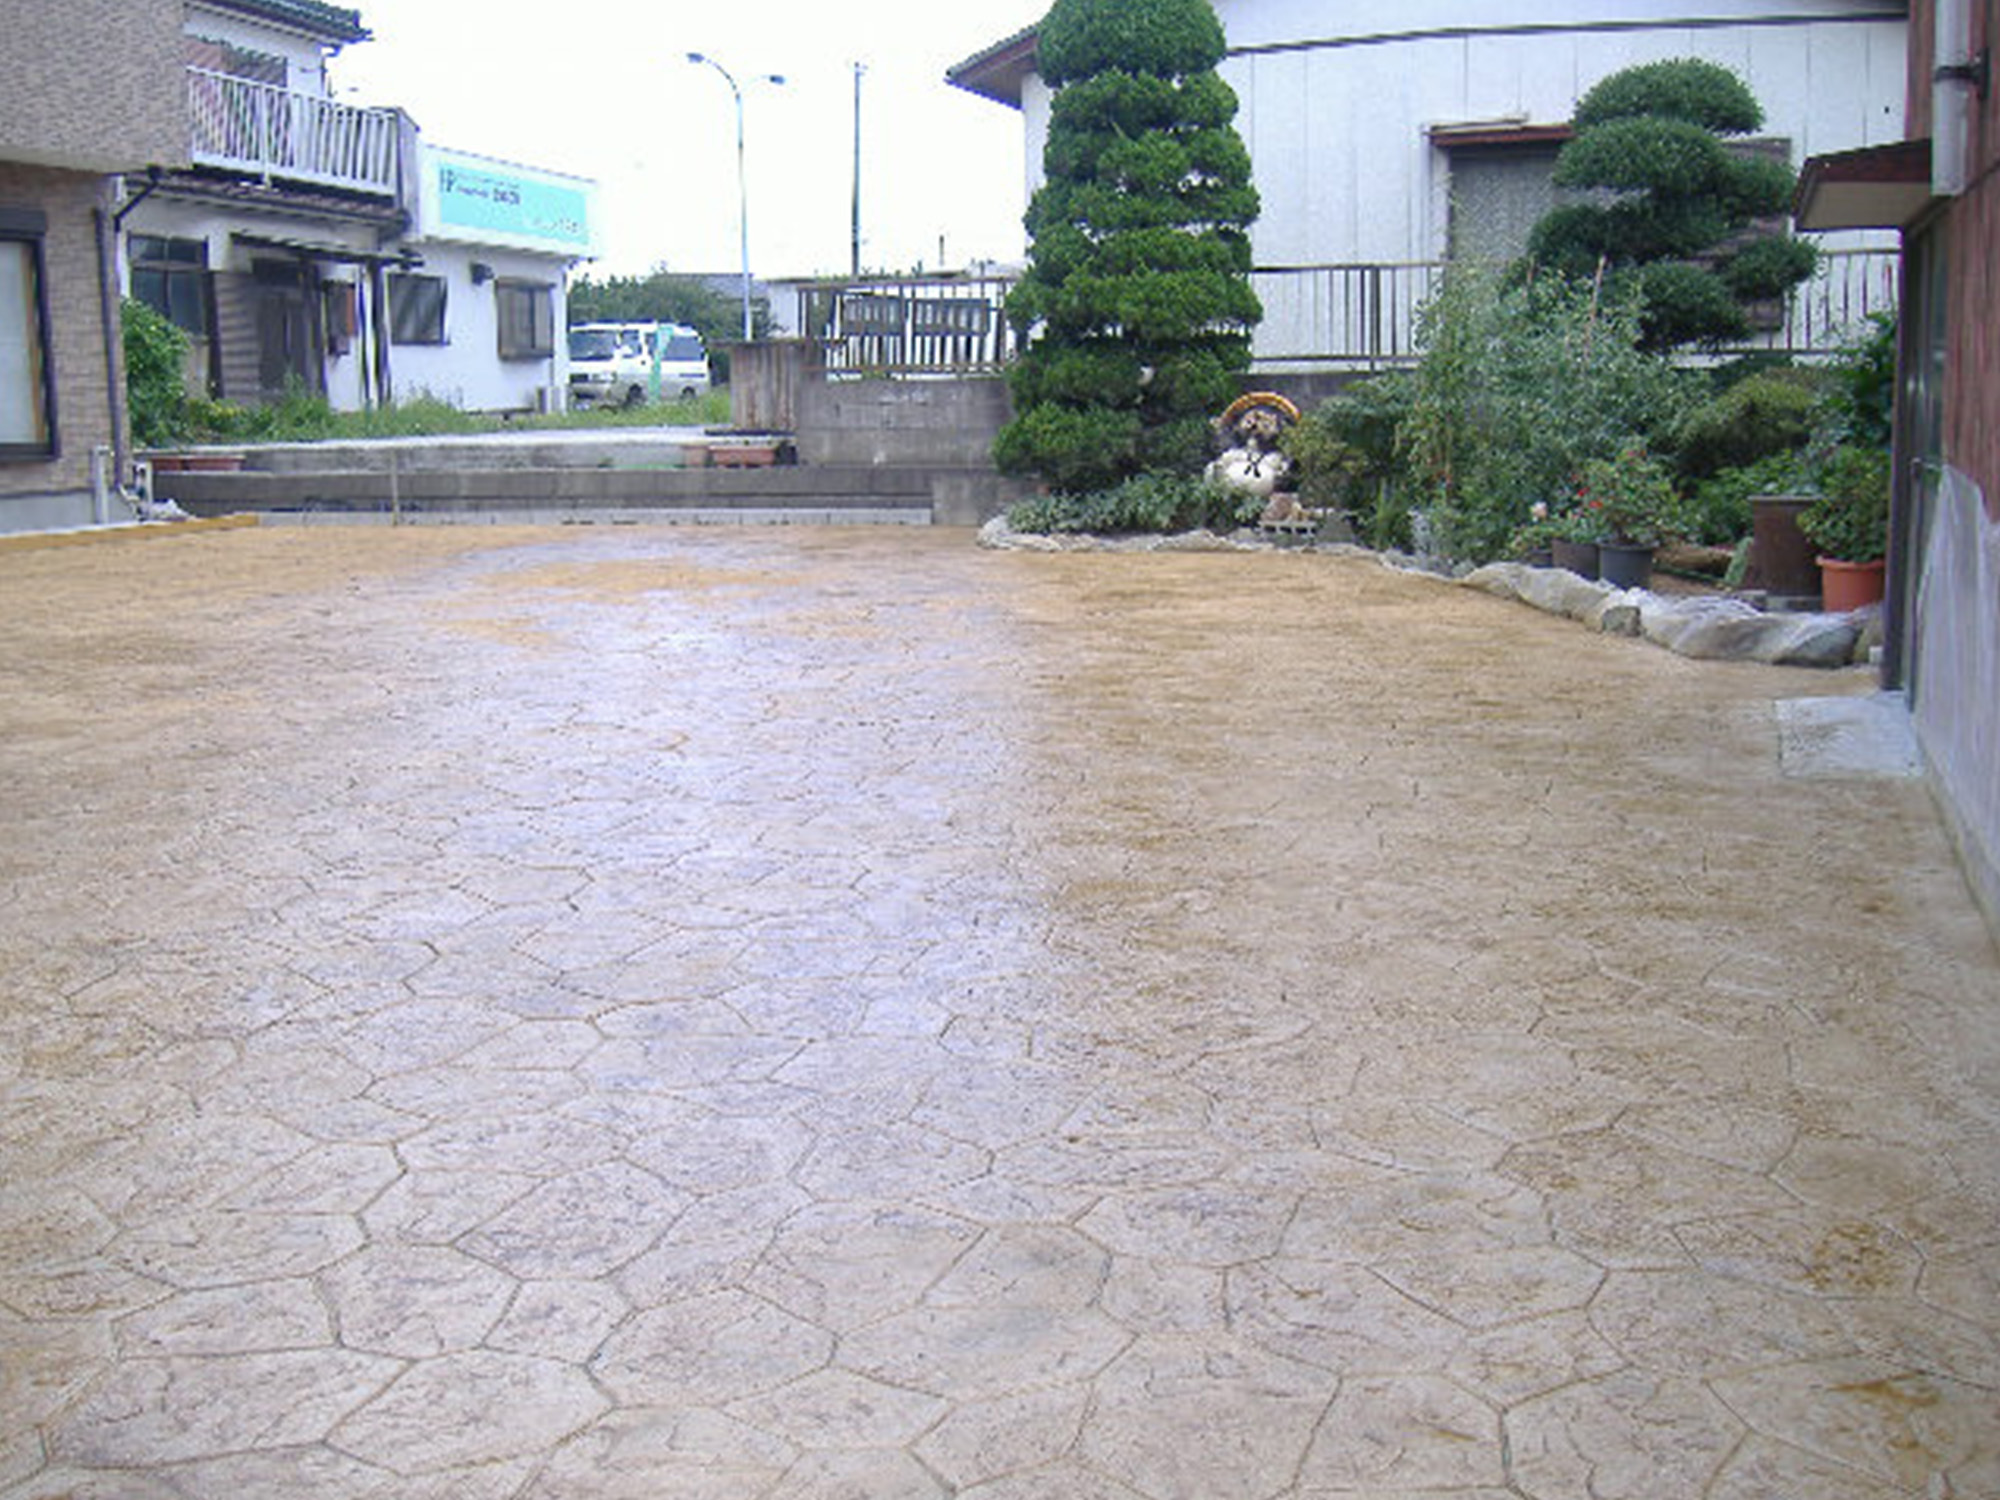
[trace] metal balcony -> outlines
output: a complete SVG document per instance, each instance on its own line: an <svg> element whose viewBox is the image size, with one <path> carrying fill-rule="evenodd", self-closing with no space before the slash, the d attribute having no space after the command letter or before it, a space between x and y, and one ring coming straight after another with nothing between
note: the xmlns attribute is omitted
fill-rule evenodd
<svg viewBox="0 0 2000 1500"><path fill-rule="evenodd" d="M398 115L394 110L357 108L317 96L204 69L188 68L188 92L192 159L199 165L220 168L266 182L279 181L327 187L393 198L397 188Z"/></svg>

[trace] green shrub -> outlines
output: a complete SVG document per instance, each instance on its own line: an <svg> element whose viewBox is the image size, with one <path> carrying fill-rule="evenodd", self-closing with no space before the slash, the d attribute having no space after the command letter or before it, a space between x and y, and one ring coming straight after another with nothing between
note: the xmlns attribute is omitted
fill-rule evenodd
<svg viewBox="0 0 2000 1500"><path fill-rule="evenodd" d="M1559 155L1553 181L1560 187L1593 193L1593 200L1562 205L1543 217L1530 234L1529 261L1570 276L1607 273L1613 282L1637 287L1644 303L1641 326L1647 347L1662 350L1739 338L1749 329L1747 305L1781 298L1812 273L1817 253L1805 241L1755 230L1756 220L1783 212L1794 180L1788 166L1732 151L1725 140L1760 129L1763 111L1740 78L1718 65L1685 57L1632 67L1602 80L1580 100L1573 119L1575 133Z"/></svg>
<svg viewBox="0 0 2000 1500"><path fill-rule="evenodd" d="M1695 485L1684 510L1687 539L1710 545L1730 545L1748 536L1752 528L1751 497L1758 495L1798 493L1808 483L1806 463L1801 452L1787 449L1743 466L1725 468Z"/></svg>
<svg viewBox="0 0 2000 1500"><path fill-rule="evenodd" d="M1214 69L1224 54L1223 30L1207 0L1056 0L1037 33L1042 74L1055 87L1044 159L1046 179L1029 204L1030 268L1007 299L1007 316L1024 338L1023 352L1008 374L1016 415L992 450L1003 473L1037 476L1057 490L1097 494L1144 470L1191 471L1207 457L1208 422L1235 398L1261 308L1250 288L1249 226L1259 210L1247 152L1233 127L1236 97Z"/></svg>
<svg viewBox="0 0 2000 1500"><path fill-rule="evenodd" d="M1792 367L1753 372L1690 411L1672 435L1680 473L1695 482L1775 455L1803 448L1811 434L1819 397L1819 378L1811 372Z"/></svg>
<svg viewBox="0 0 2000 1500"><path fill-rule="evenodd" d="M1825 557L1859 564L1878 560L1886 554L1890 483L1890 456L1885 450L1844 445L1833 452L1821 466L1817 476L1819 497L1799 515L1800 529Z"/></svg>
<svg viewBox="0 0 2000 1500"><path fill-rule="evenodd" d="M1052 88L1106 74L1139 75L1162 79L1209 73L1221 62L1227 49L1223 28L1208 4L1191 5L1172 0L1057 0L1039 27L1037 41L1040 73Z"/></svg>
<svg viewBox="0 0 2000 1500"><path fill-rule="evenodd" d="M1897 320L1894 311L1873 313L1829 367L1831 382L1824 413L1837 440L1864 447L1889 448L1896 383Z"/></svg>
<svg viewBox="0 0 2000 1500"><path fill-rule="evenodd" d="M141 447L165 447L180 441L187 419L188 401L184 374L189 342L181 329L146 303L127 298L120 307L126 374L127 404L133 439Z"/></svg>
<svg viewBox="0 0 2000 1500"><path fill-rule="evenodd" d="M1152 472L1137 474L1107 489L1047 495L1017 504L1008 511L1008 524L1017 531L1048 534L1063 533L1116 534L1183 531L1202 528L1226 531L1255 521L1265 507L1265 500L1239 489L1180 475Z"/></svg>
<svg viewBox="0 0 2000 1500"><path fill-rule="evenodd" d="M1572 123L1579 131L1607 121L1640 117L1656 117L1687 122L1720 134L1741 135L1761 128L1763 112L1751 92L1736 75L1701 60L1682 58L1628 68L1601 81L1579 103Z"/></svg>
<svg viewBox="0 0 2000 1500"><path fill-rule="evenodd" d="M1311 410L1283 435L1282 447L1296 467L1300 497L1309 506L1350 511L1362 540L1378 548L1406 548L1410 541L1407 501L1401 497L1408 473L1398 443L1398 431L1411 410L1413 377L1400 372L1353 383Z"/></svg>
<svg viewBox="0 0 2000 1500"><path fill-rule="evenodd" d="M1686 531L1680 499L1663 466L1636 443L1614 457L1587 460L1575 488L1574 522L1579 539L1657 546L1668 536Z"/></svg>
<svg viewBox="0 0 2000 1500"><path fill-rule="evenodd" d="M1588 461L1607 458L1673 429L1688 404L1693 380L1643 346L1639 305L1633 295L1599 296L1589 283L1546 274L1511 285L1478 268L1454 268L1419 315L1420 362L1411 379L1410 409L1397 434L1416 506L1425 515L1431 542L1453 560L1482 562L1503 554L1538 502L1561 502Z"/></svg>

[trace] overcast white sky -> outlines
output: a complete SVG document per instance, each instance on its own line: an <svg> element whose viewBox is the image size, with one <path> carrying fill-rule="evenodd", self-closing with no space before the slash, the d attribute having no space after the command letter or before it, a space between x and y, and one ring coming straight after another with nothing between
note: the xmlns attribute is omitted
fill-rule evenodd
<svg viewBox="0 0 2000 1500"><path fill-rule="evenodd" d="M542 0L351 0L375 38L339 53L330 67L335 89L352 102L401 106L433 144L593 178L598 182L604 256L594 274L641 274L658 262L682 272L735 271L739 265L734 105L722 77L685 59L691 50L714 56L744 87L751 266L759 277L847 271L849 264L854 147L853 62L867 65L862 85L862 261L865 269L959 268L976 259L1015 260L1022 255L1022 128L1019 113L945 84L946 68L1039 20L1048 0L591 0L559 6ZM748 81L771 72L787 77L783 88Z"/></svg>

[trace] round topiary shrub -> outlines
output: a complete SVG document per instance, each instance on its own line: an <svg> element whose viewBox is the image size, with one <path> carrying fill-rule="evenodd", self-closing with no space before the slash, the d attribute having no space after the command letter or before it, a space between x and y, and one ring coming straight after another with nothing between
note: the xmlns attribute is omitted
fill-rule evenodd
<svg viewBox="0 0 2000 1500"><path fill-rule="evenodd" d="M1756 221L1786 212L1794 178L1789 166L1731 148L1729 140L1761 129L1764 113L1745 84L1725 67L1695 59L1673 59L1623 70L1601 81L1580 100L1573 118L1574 136L1559 156L1554 180L1559 187L1591 193L1591 200L1563 205L1542 218L1530 236L1529 260L1569 276L1592 276L1604 272L1641 288L1646 346L1661 350L1739 338L1749 331L1751 305L1778 301L1813 272L1816 252L1801 240L1756 227Z"/></svg>

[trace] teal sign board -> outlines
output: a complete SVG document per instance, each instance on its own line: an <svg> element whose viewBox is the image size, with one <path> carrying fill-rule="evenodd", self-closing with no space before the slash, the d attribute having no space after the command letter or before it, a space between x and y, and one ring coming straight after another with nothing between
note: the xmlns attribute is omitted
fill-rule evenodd
<svg viewBox="0 0 2000 1500"><path fill-rule="evenodd" d="M572 253L588 253L592 246L589 194L582 183L560 181L511 169L500 163L475 162L433 152L432 166L436 231L439 235Z"/></svg>

